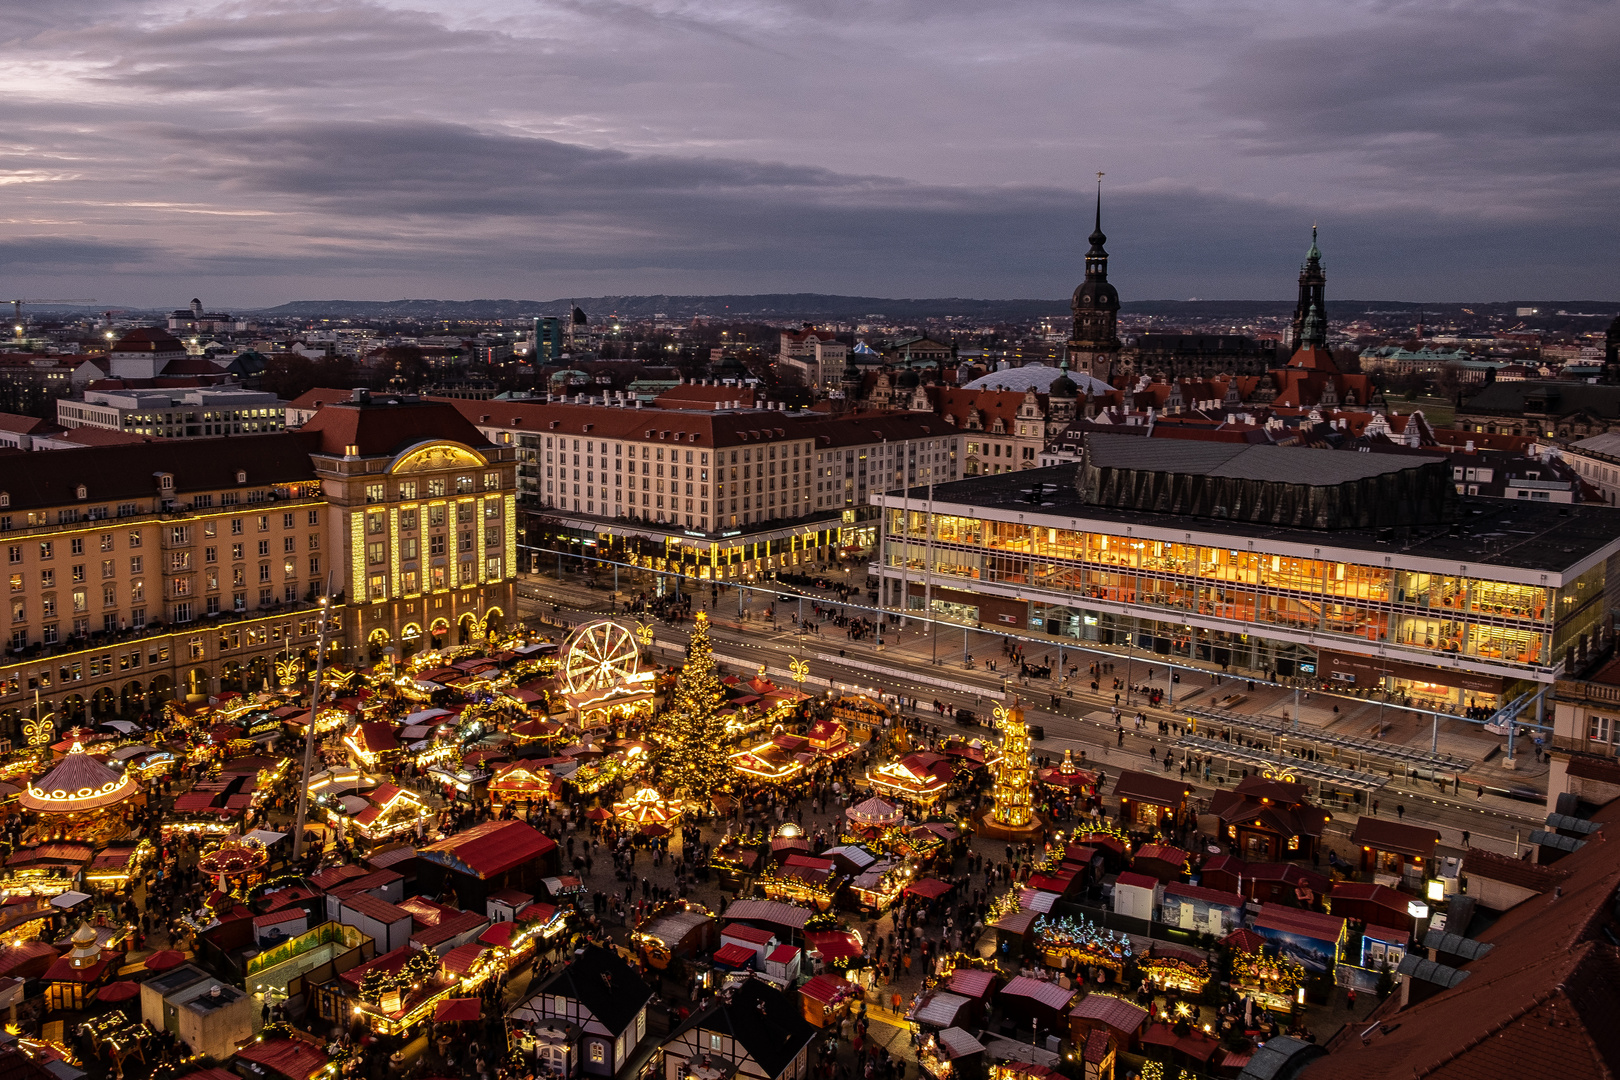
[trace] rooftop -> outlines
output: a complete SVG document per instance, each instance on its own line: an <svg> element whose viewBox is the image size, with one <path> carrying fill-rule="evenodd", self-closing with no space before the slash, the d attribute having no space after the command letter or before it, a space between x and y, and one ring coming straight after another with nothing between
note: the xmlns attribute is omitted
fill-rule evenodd
<svg viewBox="0 0 1620 1080"><path fill-rule="evenodd" d="M1541 572L1568 573L1590 559L1620 547L1620 510L1596 505L1565 505L1462 497L1459 501L1459 524L1384 528L1343 528L1331 532L1332 547L1376 555L1495 566ZM976 476L933 486L935 513L983 514L1063 528L1090 528L1124 532L1128 526L1143 536L1221 535L1223 544L1252 539L1259 550L1290 544L1303 548L1323 546L1323 530L1208 517L1189 513L1144 514L1134 509L1090 504L1075 487L1077 466L1069 464L1018 472ZM926 500L929 490L921 485L907 492L912 499ZM1329 455L1341 452L1294 449L1284 453ZM1130 440L1131 447L1147 447L1152 441ZM869 500L876 506L880 497L874 493ZM1347 457L1381 457L1343 453Z"/></svg>

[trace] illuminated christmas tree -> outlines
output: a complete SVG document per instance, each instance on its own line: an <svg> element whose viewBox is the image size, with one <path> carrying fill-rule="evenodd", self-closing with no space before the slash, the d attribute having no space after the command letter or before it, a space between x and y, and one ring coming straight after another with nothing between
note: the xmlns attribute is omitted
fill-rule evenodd
<svg viewBox="0 0 1620 1080"><path fill-rule="evenodd" d="M704 799L732 778L724 722L718 711L724 696L711 649L707 615L701 612L695 618L688 653L667 710L664 744L658 760L666 792L684 789L693 798Z"/></svg>
<svg viewBox="0 0 1620 1080"><path fill-rule="evenodd" d="M1030 740L1022 709L1015 698L1010 706L997 706L994 711L996 722L1003 732L1002 755L994 770L993 805L992 818L998 824L1018 828L1030 825L1032 818L1032 772L1030 762Z"/></svg>

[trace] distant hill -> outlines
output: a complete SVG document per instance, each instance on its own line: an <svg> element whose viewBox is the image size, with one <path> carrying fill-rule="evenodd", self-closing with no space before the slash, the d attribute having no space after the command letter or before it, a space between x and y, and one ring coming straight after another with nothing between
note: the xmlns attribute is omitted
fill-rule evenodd
<svg viewBox="0 0 1620 1080"><path fill-rule="evenodd" d="M634 320L666 315L673 320L687 320L699 314L719 318L781 319L785 318L862 319L872 315L899 321L957 315L994 322L1069 313L1068 301L1031 299L991 300L955 298L906 299L806 294L716 295L712 296L632 295L581 297L572 300L593 317L615 315ZM544 301L502 299L450 301L420 299L389 301L303 300L257 311L260 316L290 318L418 318L456 320L503 319L567 315L570 301L564 298Z"/></svg>
<svg viewBox="0 0 1620 1080"><path fill-rule="evenodd" d="M698 315L738 319L864 320L870 317L902 322L954 316L987 323L1025 321L1048 316L1068 316L1069 299L892 298L804 293L741 295L619 295L573 298L593 318L615 315L632 320L662 315L679 322ZM461 301L426 299L365 301L335 300L300 300L254 312L262 317L300 319L330 318L375 319L511 320L568 314L570 300L485 299ZM1425 314L1431 318L1504 316L1516 319L1516 307L1539 307L1542 321L1554 321L1561 310L1573 317L1611 318L1620 313L1620 304L1613 301L1508 301L1469 303L1420 303L1386 300L1328 300L1328 319L1338 323L1368 315ZM1123 303L1123 312L1193 321L1246 319L1289 316L1293 310L1293 300L1148 300Z"/></svg>

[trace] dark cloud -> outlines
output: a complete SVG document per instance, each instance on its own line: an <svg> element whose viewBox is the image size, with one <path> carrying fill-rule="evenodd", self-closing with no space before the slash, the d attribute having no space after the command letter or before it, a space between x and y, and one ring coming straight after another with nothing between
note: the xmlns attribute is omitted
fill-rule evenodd
<svg viewBox="0 0 1620 1080"><path fill-rule="evenodd" d="M178 5L73 0L12 7L0 73L11 93L0 145L0 254L74 292L163 304L211 279L229 283L232 303L273 303L293 295L441 295L810 290L909 295L1064 296L1078 275L1095 170L1108 171L1107 224L1119 286L1128 298L1286 296L1312 220L1322 221L1334 294L1417 299L1602 295L1620 289L1611 219L1620 159L1620 19L1613 3L1364 2L1310 11L1276 0L1134 2L769 0L502 0L400 7L344 0Z"/></svg>

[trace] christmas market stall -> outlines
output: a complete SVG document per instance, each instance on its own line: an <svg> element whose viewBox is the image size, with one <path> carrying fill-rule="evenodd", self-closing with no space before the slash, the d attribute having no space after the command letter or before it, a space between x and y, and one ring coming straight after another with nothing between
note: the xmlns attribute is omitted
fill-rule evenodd
<svg viewBox="0 0 1620 1080"><path fill-rule="evenodd" d="M1136 963L1146 982L1157 991L1174 991L1186 993L1199 993L1209 981L1210 971L1207 958L1196 950L1158 942L1151 942L1145 954L1137 957Z"/></svg>
<svg viewBox="0 0 1620 1080"><path fill-rule="evenodd" d="M802 904L824 912L832 907L846 878L838 872L832 859L794 853L786 856L777 867L761 875L759 882L768 898L779 901Z"/></svg>
<svg viewBox="0 0 1620 1080"><path fill-rule="evenodd" d="M528 759L521 759L500 767L489 781L489 806L498 813L509 803L516 803L520 806L547 800L559 792L559 784L549 768Z"/></svg>
<svg viewBox="0 0 1620 1080"><path fill-rule="evenodd" d="M1331 976L1342 959L1347 930L1345 918L1267 903L1253 921L1253 929L1281 955L1290 957L1301 963L1312 977L1323 975Z"/></svg>
<svg viewBox="0 0 1620 1080"><path fill-rule="evenodd" d="M1440 835L1432 826L1410 825L1377 817L1361 816L1350 839L1361 848L1360 870L1372 873L1374 882L1396 888L1415 888L1421 884L1435 855Z"/></svg>
<svg viewBox="0 0 1620 1080"><path fill-rule="evenodd" d="M903 826L905 821L904 812L895 801L874 796L853 805L845 810L845 817L848 823L845 830L846 839L856 842L881 839L889 830Z"/></svg>
<svg viewBox="0 0 1620 1080"><path fill-rule="evenodd" d="M1071 1003L1078 994L1052 981L1019 975L1008 981L997 994L1004 1015L1029 1018L1038 1036L1055 1033L1061 1033L1067 1029L1067 1016ZM1037 1046L1043 1040L1037 1038Z"/></svg>
<svg viewBox="0 0 1620 1080"><path fill-rule="evenodd" d="M883 794L910 804L923 807L932 806L947 792L954 775L949 759L942 755L925 751L916 751L880 765L868 772L867 781L876 789Z"/></svg>
<svg viewBox="0 0 1620 1080"><path fill-rule="evenodd" d="M48 969L43 977L46 986L45 997L49 1009L77 1010L85 1008L97 988L111 980L118 966L114 962L119 955L116 951L104 949L96 928L82 924L71 936L69 950Z"/></svg>
<svg viewBox="0 0 1620 1080"><path fill-rule="evenodd" d="M986 1080L986 1048L968 1029L952 1027L922 1037L917 1050L918 1061L924 1073L935 1080Z"/></svg>
<svg viewBox="0 0 1620 1080"><path fill-rule="evenodd" d="M814 758L806 739L786 734L778 734L769 739L733 753L730 757L732 766L745 781L758 784L780 785L790 782L801 775Z"/></svg>
<svg viewBox="0 0 1620 1080"><path fill-rule="evenodd" d="M1259 775L1249 775L1232 790L1217 791L1211 800L1210 811L1222 824L1222 831L1234 850L1247 860L1266 862L1311 858L1316 851L1326 825L1332 820L1331 814L1308 802L1306 785L1272 779Z"/></svg>
<svg viewBox="0 0 1620 1080"><path fill-rule="evenodd" d="M1121 773L1115 783L1114 792L1121 802L1121 818L1129 828L1152 831L1181 819L1186 811L1186 800L1191 791L1184 782L1161 775L1128 770Z"/></svg>
<svg viewBox="0 0 1620 1080"><path fill-rule="evenodd" d="M632 941L644 963L656 970L666 969L672 960L689 960L712 953L718 937L718 925L712 914L702 907L687 901L677 901L658 909L638 926L632 935Z"/></svg>
<svg viewBox="0 0 1620 1080"><path fill-rule="evenodd" d="M1240 997L1249 997L1266 1008L1283 1012L1291 1010L1307 980L1307 972L1302 962L1276 951L1265 937L1249 929L1239 928L1220 940L1220 944L1229 954L1230 981L1233 992Z"/></svg>
<svg viewBox="0 0 1620 1080"><path fill-rule="evenodd" d="M1038 775L1039 782L1049 788L1073 798L1084 798L1096 794L1097 774L1081 768L1074 762L1072 749L1066 749L1062 760L1057 766L1040 769Z"/></svg>
<svg viewBox="0 0 1620 1080"><path fill-rule="evenodd" d="M1117 980L1131 960L1133 948L1128 934L1105 929L1084 916L1042 916L1034 924L1036 950L1045 966L1081 972L1089 971L1090 981L1099 983L1111 978Z"/></svg>
<svg viewBox="0 0 1620 1080"><path fill-rule="evenodd" d="M857 742L870 741L873 735L887 728L892 723L892 713L888 706L862 694L851 694L836 698L832 703L830 712L832 718L844 725L853 740Z"/></svg>
<svg viewBox="0 0 1620 1080"><path fill-rule="evenodd" d="M811 977L798 990L804 1019L815 1027L825 1029L835 1025L848 1014L852 1004L861 999L861 987L836 975L824 972Z"/></svg>
<svg viewBox="0 0 1620 1080"><path fill-rule="evenodd" d="M912 876L911 870L902 862L889 859L881 859L873 862L855 876L850 883L850 896L858 910L872 916L880 915L899 899Z"/></svg>

